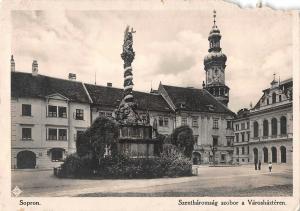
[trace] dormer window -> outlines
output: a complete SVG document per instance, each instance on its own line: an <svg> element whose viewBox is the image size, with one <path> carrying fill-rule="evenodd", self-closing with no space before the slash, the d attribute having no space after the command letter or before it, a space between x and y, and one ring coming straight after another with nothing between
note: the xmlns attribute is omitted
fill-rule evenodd
<svg viewBox="0 0 300 211"><path fill-rule="evenodd" d="M272 103L276 103L276 94L275 91L272 95Z"/></svg>

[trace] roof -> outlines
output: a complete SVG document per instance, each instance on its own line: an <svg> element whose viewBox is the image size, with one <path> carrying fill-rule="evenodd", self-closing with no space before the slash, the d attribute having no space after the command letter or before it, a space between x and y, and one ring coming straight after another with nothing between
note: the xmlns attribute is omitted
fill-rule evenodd
<svg viewBox="0 0 300 211"><path fill-rule="evenodd" d="M85 84L86 87L93 101L93 103L102 106L117 107L120 103L123 97L123 89L111 87L101 86L89 84ZM137 103L137 109L145 109L155 111L171 111L170 107L161 95L142 92L137 91L133 91L133 95L136 103Z"/></svg>
<svg viewBox="0 0 300 211"><path fill-rule="evenodd" d="M49 95L58 93L66 97L71 101L85 103L89 103L89 99L87 94L81 82L60 79L42 75L33 76L31 73L17 72L11 72L11 97L25 97L40 98L44 98Z"/></svg>
<svg viewBox="0 0 300 211"><path fill-rule="evenodd" d="M171 86L167 85L162 85L162 86L168 94L173 103L177 109L188 111L206 112L215 113L228 113L232 115L234 115L235 114L224 105L220 102L206 90L204 89L188 88Z"/></svg>

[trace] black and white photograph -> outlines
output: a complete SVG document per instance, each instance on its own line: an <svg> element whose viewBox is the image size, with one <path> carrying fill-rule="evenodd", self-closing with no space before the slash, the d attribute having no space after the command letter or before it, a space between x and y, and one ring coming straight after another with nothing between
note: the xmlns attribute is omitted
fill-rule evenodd
<svg viewBox="0 0 300 211"><path fill-rule="evenodd" d="M17 200L16 210L40 210L38 198L71 197L82 199L103 200L111 198L123 200L123 207L127 198L139 200L173 198L178 208L208 208L221 206L220 197L230 206L234 205L234 198L239 197L238 205L253 205L253 209L294 210L285 205L293 205L281 200L298 198L299 160L294 159L299 150L298 137L299 121L299 90L295 91L299 78L295 79L295 72L299 72L295 59L295 46L300 44L295 38L295 29L297 24L299 36L299 13L291 10L277 10L259 3L253 8L245 8L229 2L207 0L199 2L182 1L183 7L164 0L155 3L163 6L143 7L135 2L123 1L121 9L92 7L48 8L26 5L24 9L11 9L10 14L10 52L5 62L10 64L8 71L10 87L9 106L10 126L9 155L6 160L10 165L10 197ZM106 209L102 203L98 210ZM81 210L95 210L86 208L82 205ZM225 210L231 207L219 207Z"/></svg>

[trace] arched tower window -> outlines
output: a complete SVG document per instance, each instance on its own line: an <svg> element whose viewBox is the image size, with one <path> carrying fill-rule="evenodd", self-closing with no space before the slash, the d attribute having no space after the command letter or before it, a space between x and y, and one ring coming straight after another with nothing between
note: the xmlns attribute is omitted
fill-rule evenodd
<svg viewBox="0 0 300 211"><path fill-rule="evenodd" d="M272 95L272 103L276 103L276 94L275 91Z"/></svg>
<svg viewBox="0 0 300 211"><path fill-rule="evenodd" d="M280 132L282 135L286 135L287 133L287 121L285 116L282 116L280 119Z"/></svg>
<svg viewBox="0 0 300 211"><path fill-rule="evenodd" d="M272 135L274 135L272 136L277 135L277 120L278 119L274 118L271 120L271 124L272 128L271 126L272 130Z"/></svg>
<svg viewBox="0 0 300 211"><path fill-rule="evenodd" d="M269 135L269 131L268 128L269 130L269 125L268 120L264 120L263 123L263 136L268 136Z"/></svg>
<svg viewBox="0 0 300 211"><path fill-rule="evenodd" d="M259 126L257 122L256 121L253 123L254 131L254 137L258 137Z"/></svg>

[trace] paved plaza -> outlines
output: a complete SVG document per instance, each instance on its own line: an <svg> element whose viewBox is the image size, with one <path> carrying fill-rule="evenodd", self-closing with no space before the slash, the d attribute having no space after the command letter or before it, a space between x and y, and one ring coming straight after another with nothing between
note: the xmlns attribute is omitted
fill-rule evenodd
<svg viewBox="0 0 300 211"><path fill-rule="evenodd" d="M254 171L254 166L250 165L231 167L220 167L198 166L198 176L175 178L143 179L60 179L53 176L53 172L49 170L12 170L12 190L16 185L23 191L20 196L114 196L292 196L292 167L284 164L274 164L272 174L268 173L267 165L262 165L262 170L258 171Z"/></svg>

